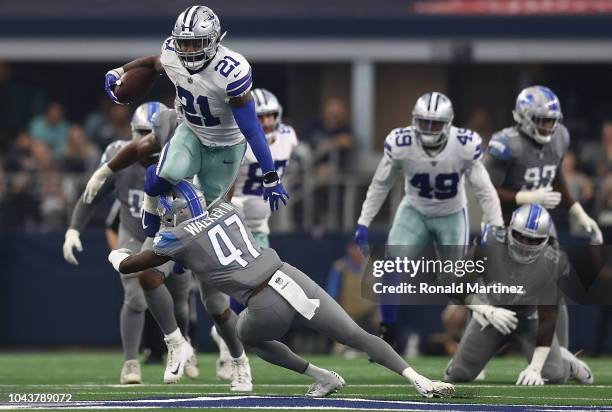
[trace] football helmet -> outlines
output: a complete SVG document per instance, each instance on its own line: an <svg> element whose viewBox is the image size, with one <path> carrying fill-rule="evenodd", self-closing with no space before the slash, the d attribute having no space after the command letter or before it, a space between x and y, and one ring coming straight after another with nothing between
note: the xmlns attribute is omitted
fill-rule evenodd
<svg viewBox="0 0 612 412"><path fill-rule="evenodd" d="M563 118L560 103L558 97L549 88L542 86L531 86L521 91L517 98L513 115L514 119L518 125L520 130L540 144L545 144L549 143L554 132Z"/></svg>
<svg viewBox="0 0 612 412"><path fill-rule="evenodd" d="M273 124L270 128L266 125L262 124L267 137L277 130L282 120L282 112L283 110L276 96L271 92L266 89L260 88L252 89L252 94L255 104L256 113L258 117L265 115L272 114L276 116Z"/></svg>
<svg viewBox="0 0 612 412"><path fill-rule="evenodd" d="M132 139L136 140L151 132L153 128L153 120L155 115L162 110L167 109L167 108L163 103L154 101L144 103L137 107L132 116L131 123L132 135Z"/></svg>
<svg viewBox="0 0 612 412"><path fill-rule="evenodd" d="M157 212L161 219L161 225L164 227L174 227L185 221L197 218L202 219L207 217L206 201L202 192L193 184L185 180L176 184L171 191L160 196Z"/></svg>
<svg viewBox="0 0 612 412"><path fill-rule="evenodd" d="M550 237L550 233L552 225L552 220L545 208L537 204L525 204L514 211L508 230L508 247L510 257L517 262L523 264L534 262L546 246Z"/></svg>
<svg viewBox="0 0 612 412"><path fill-rule="evenodd" d="M448 137L454 115L452 104L449 98L443 94L438 92L429 92L420 97L415 104L412 114L412 123L417 137L420 141L423 147L430 148L435 148L439 147L445 142Z"/></svg>
<svg viewBox="0 0 612 412"><path fill-rule="evenodd" d="M172 34L176 54L184 67L189 70L194 71L198 71L209 61L215 56L218 47L224 35L221 32L221 27L219 19L216 15L210 8L203 6L191 6L181 13L177 19Z"/></svg>

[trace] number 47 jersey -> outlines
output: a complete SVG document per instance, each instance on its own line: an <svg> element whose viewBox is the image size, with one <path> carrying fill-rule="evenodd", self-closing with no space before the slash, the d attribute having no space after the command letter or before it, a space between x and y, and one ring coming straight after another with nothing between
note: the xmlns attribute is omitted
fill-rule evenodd
<svg viewBox="0 0 612 412"><path fill-rule="evenodd" d="M427 154L419 142L412 127L393 129L386 138L384 146L384 154L379 164L368 191L358 223L368 226L378 212L397 177L403 175L405 179L405 192L411 206L426 216L445 216L461 210L467 204L464 186L464 175L468 176L483 209L485 223L496 225L503 224L498 196L481 161L482 155L482 140L478 134L470 130L451 127L445 147L433 157Z"/></svg>
<svg viewBox="0 0 612 412"><path fill-rule="evenodd" d="M180 105L185 122L204 146L231 146L242 142L244 138L234 118L228 100L249 93L252 85L252 75L250 65L242 55L220 45L214 58L199 72L192 74L183 66L175 52L171 36L163 43L160 60L166 73L176 88L176 97Z"/></svg>

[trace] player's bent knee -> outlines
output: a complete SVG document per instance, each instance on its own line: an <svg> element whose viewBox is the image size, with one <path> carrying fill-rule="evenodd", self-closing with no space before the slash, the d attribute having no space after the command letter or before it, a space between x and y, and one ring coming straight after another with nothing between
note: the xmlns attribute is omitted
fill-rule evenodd
<svg viewBox="0 0 612 412"><path fill-rule="evenodd" d="M144 312L147 308L146 301L144 295L141 290L133 293L126 293L124 300L124 306L131 310L135 312Z"/></svg>
<svg viewBox="0 0 612 412"><path fill-rule="evenodd" d="M139 273L138 278L139 278L139 282L143 290L150 291L155 289L163 284L165 279L163 274L159 270L153 269L148 269Z"/></svg>
<svg viewBox="0 0 612 412"><path fill-rule="evenodd" d="M542 378L549 384L561 384L565 383L568 377L566 372L564 366L560 364L545 364L542 370Z"/></svg>
<svg viewBox="0 0 612 412"><path fill-rule="evenodd" d="M205 297L203 302L205 309L209 315L214 318L217 316L223 316L228 310L227 317L229 317L229 300L223 294L218 296L209 296Z"/></svg>
<svg viewBox="0 0 612 412"><path fill-rule="evenodd" d="M446 369L444 375L444 381L449 382L455 383L466 382L472 382L478 374L478 372L475 373L468 368L458 364L451 363Z"/></svg>
<svg viewBox="0 0 612 412"><path fill-rule="evenodd" d="M216 323L217 323L221 324L225 322L230 318L231 314L231 310L232 309L228 308L220 314L211 315Z"/></svg>

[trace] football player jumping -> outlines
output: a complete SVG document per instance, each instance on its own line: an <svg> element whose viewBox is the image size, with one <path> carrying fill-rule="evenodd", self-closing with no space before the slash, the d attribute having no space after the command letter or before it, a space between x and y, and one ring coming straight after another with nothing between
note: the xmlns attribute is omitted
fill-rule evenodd
<svg viewBox="0 0 612 412"><path fill-rule="evenodd" d="M337 373L317 367L296 354L278 340L287 333L296 317L315 330L344 344L366 352L373 360L398 374L413 384L418 393L427 397L451 397L455 390L452 384L433 381L417 373L383 340L362 330L331 297L304 273L281 260L273 249L261 247L254 239L234 206L221 199L208 209L202 194L187 197L178 189L181 184L196 190L186 182L181 182L170 193L160 196L160 213L164 226L154 243L154 249L136 254L126 249L112 251L108 259L121 273L132 273L173 260L192 270L200 282L210 283L248 307L240 315L237 327L240 340L263 360L311 377L314 381L305 396L319 397L326 396L344 387L345 381Z"/></svg>
<svg viewBox="0 0 612 412"><path fill-rule="evenodd" d="M412 126L393 129L385 139L384 153L370 185L363 205L354 240L364 249L368 244L368 227L380 209L397 178L403 174L405 181L405 195L397 209L386 245L424 246L431 244L452 246L444 249L445 253L452 255L444 258L457 259L464 255L469 235L464 184L464 175L469 180L479 201L484 214L484 223L497 227L503 226L500 202L486 170L482 163L482 141L480 136L471 130L458 128L452 125L454 114L452 104L448 97L438 92L431 92L419 97L412 113ZM393 346L395 339L395 326L397 318L397 306L392 304L382 304L381 336ZM419 252L415 247L405 253L411 255ZM412 260L418 256L405 256Z"/></svg>
<svg viewBox="0 0 612 412"><path fill-rule="evenodd" d="M288 195L276 173L268 144L255 112L255 104L249 92L252 85L252 70L246 59L241 55L220 44L223 38L219 18L206 6L191 6L178 16L171 36L163 42L161 55L140 58L108 72L106 78L105 90L114 101L119 102L112 92L123 74L135 68L144 67L165 72L174 84L184 120L177 128L171 141L162 151L158 166L152 173L145 191L143 218L143 227L148 236L154 236L159 227L159 218L156 213L156 197L183 179L197 175L201 187L208 201L212 202L224 196L234 181L246 148L246 138L263 171L263 198L269 201L271 210L277 210L279 201L287 203Z"/></svg>

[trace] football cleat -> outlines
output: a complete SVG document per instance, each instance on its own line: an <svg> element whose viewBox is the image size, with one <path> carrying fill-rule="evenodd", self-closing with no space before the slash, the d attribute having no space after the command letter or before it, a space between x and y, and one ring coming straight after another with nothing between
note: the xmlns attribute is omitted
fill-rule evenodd
<svg viewBox="0 0 612 412"><path fill-rule="evenodd" d="M570 378L574 379L581 384L594 384L594 377L590 368L585 362L581 360L575 355L570 352L565 348L561 347L561 354L563 359L569 362L570 368Z"/></svg>
<svg viewBox="0 0 612 412"><path fill-rule="evenodd" d="M191 379L195 379L199 377L199 368L197 356L196 357L195 352L187 361L184 372L187 377Z"/></svg>
<svg viewBox="0 0 612 412"><path fill-rule="evenodd" d="M165 339L168 349L168 358L166 368L164 374L164 383L177 383L183 376L185 367L190 358L194 355L194 351L191 345L184 339L179 342L172 343Z"/></svg>
<svg viewBox="0 0 612 412"><path fill-rule="evenodd" d="M216 375L220 380L229 381L231 380L232 369L231 362L231 357L229 349L223 339L218 333L214 325L211 329L211 336L213 340L217 345L219 349L219 357L216 362Z"/></svg>
<svg viewBox="0 0 612 412"><path fill-rule="evenodd" d="M340 389L346 385L345 381L340 375L333 371L327 371L328 373L326 379L323 381L318 381L312 384L309 388L305 396L310 397L325 397L337 392Z"/></svg>
<svg viewBox="0 0 612 412"><path fill-rule="evenodd" d="M231 359L230 363L231 365L231 377L230 390L237 392L251 392L253 389L251 373L251 370L248 358L244 353L240 358L235 359Z"/></svg>
<svg viewBox="0 0 612 412"><path fill-rule="evenodd" d="M141 384L141 371L140 366L138 360L129 360L125 361L121 371L120 380L121 384Z"/></svg>

